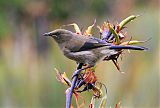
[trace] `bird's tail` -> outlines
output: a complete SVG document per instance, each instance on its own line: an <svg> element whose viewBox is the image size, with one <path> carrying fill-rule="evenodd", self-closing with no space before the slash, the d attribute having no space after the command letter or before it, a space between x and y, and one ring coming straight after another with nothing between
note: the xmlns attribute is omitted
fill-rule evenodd
<svg viewBox="0 0 160 108"><path fill-rule="evenodd" d="M126 45L125 46L119 45L113 45L115 46L110 46L109 49L115 49L119 50L123 49L136 50L148 50L148 48L140 46Z"/></svg>

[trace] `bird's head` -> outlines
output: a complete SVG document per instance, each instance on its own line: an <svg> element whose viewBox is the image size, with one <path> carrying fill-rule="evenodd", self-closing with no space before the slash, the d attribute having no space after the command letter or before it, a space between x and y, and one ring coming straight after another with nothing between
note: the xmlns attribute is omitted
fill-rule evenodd
<svg viewBox="0 0 160 108"><path fill-rule="evenodd" d="M66 42L70 40L74 34L70 31L63 29L56 29L56 30L46 33L43 34L43 36L50 36L55 39L56 42L60 44L61 43Z"/></svg>

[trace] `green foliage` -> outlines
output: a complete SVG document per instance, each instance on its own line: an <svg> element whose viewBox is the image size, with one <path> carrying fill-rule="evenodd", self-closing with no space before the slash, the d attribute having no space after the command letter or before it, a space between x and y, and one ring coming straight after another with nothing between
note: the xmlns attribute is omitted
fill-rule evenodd
<svg viewBox="0 0 160 108"><path fill-rule="evenodd" d="M6 36L6 35L10 30L9 25L7 21L7 19L4 13L1 12L0 17L0 27L1 25L0 30L0 39L1 39Z"/></svg>
<svg viewBox="0 0 160 108"><path fill-rule="evenodd" d="M23 3L27 0L8 0L10 1L6 0L0 0L0 7L1 9L8 8L14 8L12 7L16 8L20 7L25 4Z"/></svg>
<svg viewBox="0 0 160 108"><path fill-rule="evenodd" d="M128 17L121 22L120 21L119 27L120 25L120 30L123 29L124 26L128 23L132 21L140 15L134 16L136 15L132 15Z"/></svg>
<svg viewBox="0 0 160 108"><path fill-rule="evenodd" d="M108 0L106 3L106 0L92 0L90 1L91 3L91 8L96 14L101 15L108 12Z"/></svg>
<svg viewBox="0 0 160 108"><path fill-rule="evenodd" d="M51 16L56 18L60 20L62 20L66 19L69 15L70 13L69 6L68 2L70 2L70 0L53 0L51 3L51 10L52 8L51 12Z"/></svg>

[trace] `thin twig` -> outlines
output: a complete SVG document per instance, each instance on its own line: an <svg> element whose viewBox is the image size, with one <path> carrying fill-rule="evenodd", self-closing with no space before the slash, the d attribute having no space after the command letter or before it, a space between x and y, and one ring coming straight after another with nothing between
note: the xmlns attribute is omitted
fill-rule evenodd
<svg viewBox="0 0 160 108"><path fill-rule="evenodd" d="M75 87L75 85L77 81L78 75L77 75L73 76L73 78L72 83L70 88L68 88L69 92L67 93L66 94L66 108L70 108L71 104L72 97L73 91ZM79 63L76 70L73 74L76 72L77 72L77 70L81 69L83 65L83 63Z"/></svg>

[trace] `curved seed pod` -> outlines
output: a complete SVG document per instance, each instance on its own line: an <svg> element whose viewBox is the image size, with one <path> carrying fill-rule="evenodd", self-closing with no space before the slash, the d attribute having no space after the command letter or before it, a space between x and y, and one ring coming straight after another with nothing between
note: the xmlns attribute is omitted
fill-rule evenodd
<svg viewBox="0 0 160 108"><path fill-rule="evenodd" d="M152 38L148 38L148 39L143 41L133 40L127 41L120 44L121 45L130 45L134 44L143 43L148 41Z"/></svg>
<svg viewBox="0 0 160 108"><path fill-rule="evenodd" d="M111 25L109 25L109 30L113 33L116 40L115 44L120 44L120 40L118 34L117 33Z"/></svg>
<svg viewBox="0 0 160 108"><path fill-rule="evenodd" d="M62 25L65 26L73 26L77 34L81 34L81 31L79 27L76 23L71 23L73 24Z"/></svg>
<svg viewBox="0 0 160 108"><path fill-rule="evenodd" d="M136 18L140 16L138 15L134 16L136 15L132 15L128 17L119 23L120 30L122 30L125 25Z"/></svg>
<svg viewBox="0 0 160 108"><path fill-rule="evenodd" d="M84 35L91 36L92 35L91 31L92 33L92 28L94 27L96 23L96 19L95 19L93 24L86 29L84 33Z"/></svg>
<svg viewBox="0 0 160 108"><path fill-rule="evenodd" d="M121 45L129 45L141 43L142 43L146 42L144 41L132 40L131 41L127 41L120 44Z"/></svg>

